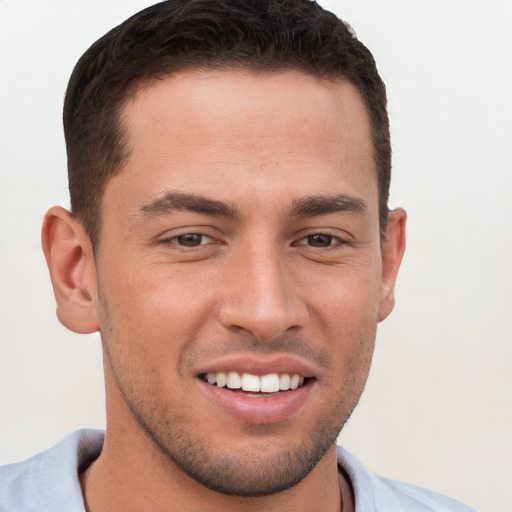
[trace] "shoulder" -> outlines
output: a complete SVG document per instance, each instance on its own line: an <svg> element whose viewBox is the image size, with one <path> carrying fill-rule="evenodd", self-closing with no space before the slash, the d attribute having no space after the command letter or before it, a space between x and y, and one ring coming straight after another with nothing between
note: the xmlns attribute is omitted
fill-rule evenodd
<svg viewBox="0 0 512 512"><path fill-rule="evenodd" d="M0 512L8 512L20 510L27 512L40 512L65 510L71 512L84 511L78 475L80 467L98 456L101 451L104 435L102 431L96 430L78 430L63 439L49 449L22 462L0 466Z"/></svg>
<svg viewBox="0 0 512 512"><path fill-rule="evenodd" d="M389 511L398 512L476 512L475 510L451 498L417 486L379 477L370 472L357 458L342 448L338 446L338 465L348 474L354 490L356 506L356 512L385 512Z"/></svg>

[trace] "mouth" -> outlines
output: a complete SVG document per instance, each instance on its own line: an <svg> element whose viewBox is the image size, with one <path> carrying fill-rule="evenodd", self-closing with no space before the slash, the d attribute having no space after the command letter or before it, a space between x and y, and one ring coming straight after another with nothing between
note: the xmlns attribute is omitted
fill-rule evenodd
<svg viewBox="0 0 512 512"><path fill-rule="evenodd" d="M211 362L196 373L196 382L201 394L207 400L202 404L209 409L211 405L221 416L227 415L246 424L266 424L287 422L293 418L299 418L299 412L316 406L318 396L317 373L312 365L295 357L284 355L276 355L271 358L256 358L250 354L238 354L232 357L227 357Z"/></svg>
<svg viewBox="0 0 512 512"><path fill-rule="evenodd" d="M257 375L249 373L240 373L236 371L220 371L205 373L198 375L200 379L212 386L220 388L225 388L248 396L259 397L270 396L296 390L307 384L311 379L296 373L272 373L261 375Z"/></svg>

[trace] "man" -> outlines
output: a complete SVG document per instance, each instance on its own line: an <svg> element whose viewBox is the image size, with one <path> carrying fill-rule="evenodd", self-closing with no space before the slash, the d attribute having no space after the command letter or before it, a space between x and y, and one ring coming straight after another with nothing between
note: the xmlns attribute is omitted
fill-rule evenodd
<svg viewBox="0 0 512 512"><path fill-rule="evenodd" d="M80 333L101 331L107 400L107 432L78 431L45 453L26 462L5 467L1 472L0 510L174 511L259 510L327 511L406 510L470 510L455 501L415 487L374 477L351 455L336 446L336 438L357 403L369 372L377 324L388 316L394 306L394 284L405 246L405 211L388 211L390 149L385 90L370 53L341 21L309 0L171 0L142 11L97 41L81 58L70 80L64 108L72 214L57 206L48 211L43 226L43 246L54 288L59 319L67 328Z"/></svg>

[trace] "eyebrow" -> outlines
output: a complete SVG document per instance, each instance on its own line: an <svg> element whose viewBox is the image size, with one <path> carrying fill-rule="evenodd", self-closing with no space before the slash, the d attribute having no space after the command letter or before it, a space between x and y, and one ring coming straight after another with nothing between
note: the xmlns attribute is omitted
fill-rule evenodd
<svg viewBox="0 0 512 512"><path fill-rule="evenodd" d="M320 215L324 215L341 212L356 213L363 213L367 211L367 205L362 199L345 194L339 194L337 195L325 195L308 197L302 198L293 202L291 212L292 216L310 217Z"/></svg>
<svg viewBox="0 0 512 512"><path fill-rule="evenodd" d="M225 202L204 197L199 195L172 191L153 201L142 206L138 211L144 216L157 216L170 214L176 211L189 211L203 214L216 215L231 218L236 218L238 214L235 206Z"/></svg>
<svg viewBox="0 0 512 512"><path fill-rule="evenodd" d="M142 206L139 211L144 217L161 216L170 214L176 211L189 211L202 214L222 216L229 218L238 218L236 205L194 194L173 191L169 191L162 196ZM357 213L364 213L367 209L367 205L362 199L345 194L325 195L306 197L293 201L291 211L291 217L310 217L340 212Z"/></svg>

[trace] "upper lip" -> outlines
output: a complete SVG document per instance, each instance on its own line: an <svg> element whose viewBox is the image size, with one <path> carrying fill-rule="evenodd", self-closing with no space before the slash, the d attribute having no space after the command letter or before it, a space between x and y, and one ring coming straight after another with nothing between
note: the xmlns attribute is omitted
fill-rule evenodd
<svg viewBox="0 0 512 512"><path fill-rule="evenodd" d="M257 357L252 353L247 355L238 354L231 356L225 356L216 360L211 360L205 365L199 368L197 375L211 373L235 371L240 374L247 373L260 376L274 373L283 374L297 374L306 378L313 378L317 373L310 363L306 362L295 356L285 355L275 355L264 357Z"/></svg>

